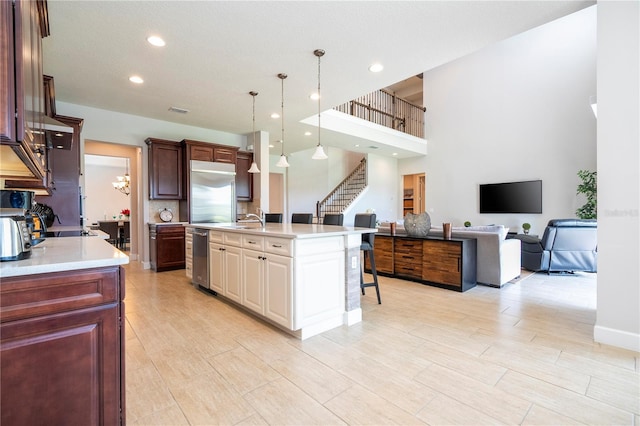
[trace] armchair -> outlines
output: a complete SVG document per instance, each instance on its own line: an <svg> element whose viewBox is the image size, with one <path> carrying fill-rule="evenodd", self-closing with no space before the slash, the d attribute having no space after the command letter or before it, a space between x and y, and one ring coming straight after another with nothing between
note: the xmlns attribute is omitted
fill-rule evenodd
<svg viewBox="0 0 640 426"><path fill-rule="evenodd" d="M534 271L558 272L571 271L597 272L597 221L593 219L555 219L549 221L541 239L527 236L518 237L521 241L522 267Z"/></svg>

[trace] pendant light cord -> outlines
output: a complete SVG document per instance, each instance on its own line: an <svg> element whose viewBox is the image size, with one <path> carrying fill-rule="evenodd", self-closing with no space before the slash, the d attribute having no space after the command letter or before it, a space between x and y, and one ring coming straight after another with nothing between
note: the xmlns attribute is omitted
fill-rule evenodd
<svg viewBox="0 0 640 426"><path fill-rule="evenodd" d="M287 74L281 73L277 75L281 80L281 156L284 156L284 79L288 78L287 77Z"/></svg>

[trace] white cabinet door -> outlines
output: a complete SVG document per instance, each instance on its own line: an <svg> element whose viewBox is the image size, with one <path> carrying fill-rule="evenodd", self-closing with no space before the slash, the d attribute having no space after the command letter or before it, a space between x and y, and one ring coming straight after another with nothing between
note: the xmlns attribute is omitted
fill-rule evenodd
<svg viewBox="0 0 640 426"><path fill-rule="evenodd" d="M344 252L330 252L296 258L295 273L295 291L294 295L296 308L294 330L329 319L338 317L344 312L345 298L345 279Z"/></svg>
<svg viewBox="0 0 640 426"><path fill-rule="evenodd" d="M264 280L264 315L271 320L290 329L293 327L293 316L292 280L293 258L266 253Z"/></svg>
<svg viewBox="0 0 640 426"><path fill-rule="evenodd" d="M224 275L225 263L225 253L223 245L215 243L209 243L209 283L210 289L222 295L225 295L224 284L225 279Z"/></svg>
<svg viewBox="0 0 640 426"><path fill-rule="evenodd" d="M264 259L263 252L244 249L242 251L242 269L244 274L243 279L243 293L242 304L253 311L262 315L264 314L263 310L264 268Z"/></svg>
<svg viewBox="0 0 640 426"><path fill-rule="evenodd" d="M225 246L225 257L224 257L226 266L225 271L225 296L234 301L242 304L242 248L230 246Z"/></svg>

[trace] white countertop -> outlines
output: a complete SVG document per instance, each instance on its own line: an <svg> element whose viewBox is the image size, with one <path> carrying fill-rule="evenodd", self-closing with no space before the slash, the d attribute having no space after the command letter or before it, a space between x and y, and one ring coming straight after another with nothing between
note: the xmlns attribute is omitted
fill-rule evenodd
<svg viewBox="0 0 640 426"><path fill-rule="evenodd" d="M62 238L49 238L32 248L30 258L17 261L0 262L0 278L83 269L128 264L129 257L101 238L91 237L66 237Z"/></svg>
<svg viewBox="0 0 640 426"><path fill-rule="evenodd" d="M358 234L375 233L378 229L348 227L331 225L311 224L273 223L266 223L264 227L258 222L253 223L249 222L242 222L240 223L194 223L186 225L189 228L196 228L243 233L247 234L279 237L288 238L312 238L353 234Z"/></svg>

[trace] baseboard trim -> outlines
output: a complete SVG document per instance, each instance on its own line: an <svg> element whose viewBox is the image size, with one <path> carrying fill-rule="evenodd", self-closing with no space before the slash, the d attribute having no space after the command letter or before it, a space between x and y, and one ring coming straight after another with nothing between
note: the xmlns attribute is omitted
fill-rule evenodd
<svg viewBox="0 0 640 426"><path fill-rule="evenodd" d="M640 334L632 333L624 331L601 326L594 326L594 339L596 342L634 351L640 352Z"/></svg>
<svg viewBox="0 0 640 426"><path fill-rule="evenodd" d="M348 326L358 323L362 321L362 308L358 308L350 311L345 311L343 315L343 323Z"/></svg>

